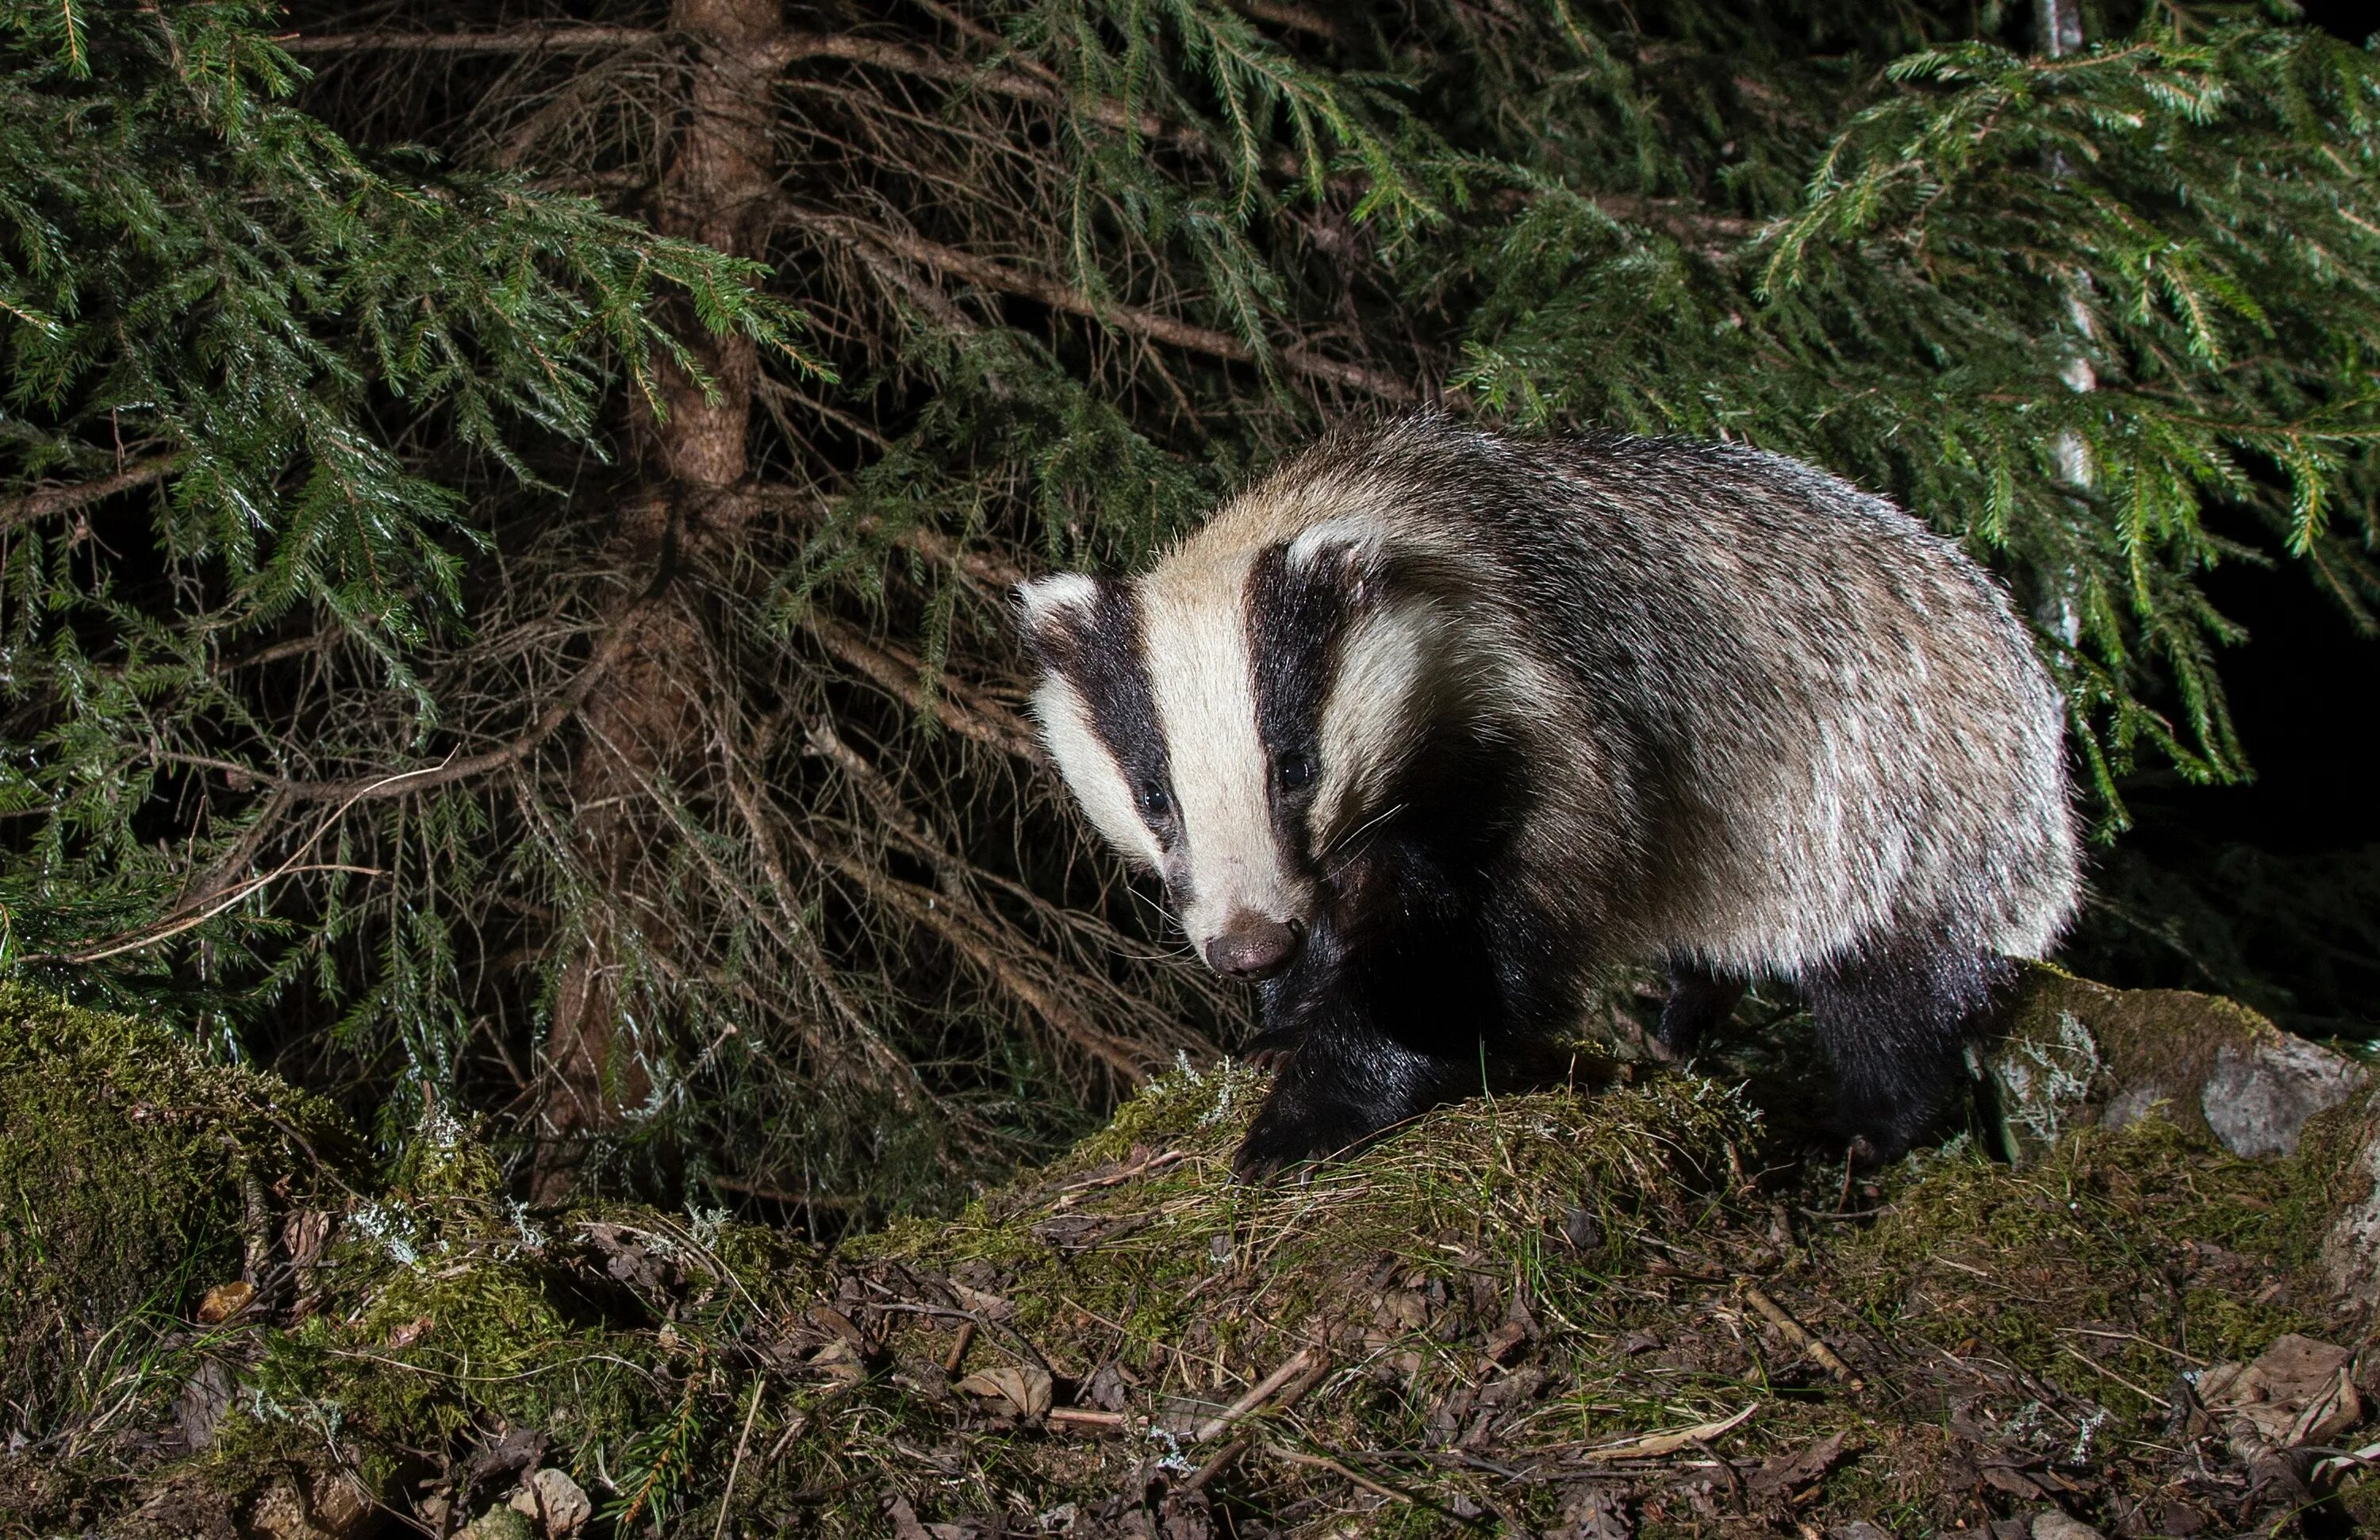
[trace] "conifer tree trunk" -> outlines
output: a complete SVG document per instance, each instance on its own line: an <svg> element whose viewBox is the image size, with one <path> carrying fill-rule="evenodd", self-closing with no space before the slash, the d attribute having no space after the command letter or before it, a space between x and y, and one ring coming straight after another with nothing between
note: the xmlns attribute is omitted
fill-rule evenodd
<svg viewBox="0 0 2380 1540"><path fill-rule="evenodd" d="M670 589L675 571L723 558L747 532L755 508L747 479L747 429L759 366L754 344L743 336L706 338L694 349L707 383L673 369L663 374L663 415L641 411L638 446L646 491L620 504L613 544L615 568L626 577L613 624L627 628L628 646L586 705L584 744L572 780L577 838L587 871L602 888L607 906L589 915L556 992L544 1046L540 1147L532 1190L543 1201L571 1187L586 1140L613 1128L650 1092L650 1080L621 1014L625 924L639 891L650 887L655 782L686 783L705 752L698 628ZM783 30L779 0L674 0L669 30L686 41L691 60L674 150L655 192L653 223L661 233L691 238L735 256L762 253L775 182L771 133L771 44Z"/></svg>

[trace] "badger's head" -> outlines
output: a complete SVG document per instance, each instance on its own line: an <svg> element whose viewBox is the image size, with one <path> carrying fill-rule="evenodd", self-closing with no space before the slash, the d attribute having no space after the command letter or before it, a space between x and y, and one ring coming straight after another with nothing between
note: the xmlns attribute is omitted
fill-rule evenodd
<svg viewBox="0 0 2380 1540"><path fill-rule="evenodd" d="M1352 522L1323 524L1277 544L1217 551L1194 542L1135 580L1062 574L1018 587L1020 628L1043 674L1034 705L1050 753L1086 813L1121 853L1160 874L1176 917L1211 967L1227 976L1261 980L1290 965L1328 908L1358 834L1392 814L1396 777L1427 730L1427 699L1443 649L1444 604L1399 581L1379 532Z"/></svg>

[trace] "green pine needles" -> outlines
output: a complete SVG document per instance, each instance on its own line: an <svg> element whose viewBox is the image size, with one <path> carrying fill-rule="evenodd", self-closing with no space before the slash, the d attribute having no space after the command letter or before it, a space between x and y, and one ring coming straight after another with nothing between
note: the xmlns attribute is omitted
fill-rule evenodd
<svg viewBox="0 0 2380 1540"><path fill-rule="evenodd" d="M1243 477L1341 417L1429 403L1531 429L1590 425L1743 440L1810 460L1898 499L2006 577L2068 694L2104 831L2121 831L2121 778L2143 761L2220 781L2248 770L2223 704L2219 649L2239 636L2202 587L2219 562L2288 562L2371 624L2380 316L2380 62L2270 7L2101 6L2081 52L2041 57L2026 15L1963 5L1755 6L1496 0L1310 7L1287 0L874 0L830 10L748 0L506 8L488 0L305 1L293 11L108 2L7 8L0 56L0 965L85 991L170 997L227 1049L267 1056L405 1134L423 1102L480 1110L539 1196L592 1183L710 1191L832 1228L1050 1148L1150 1066L1230 1040L1235 1017L1056 797L1033 747L1003 588L1051 564L1134 564Z"/></svg>
<svg viewBox="0 0 2380 1540"><path fill-rule="evenodd" d="M226 680L292 611L316 615L369 652L425 732L438 710L416 673L420 649L468 625L460 573L490 547L458 490L476 461L526 483L538 479L513 446L527 438L591 443L603 396L622 379L650 393L657 370L691 361L660 309L682 296L701 326L790 347L793 314L758 287L755 266L497 176L439 176L360 156L321 123L285 103L298 78L261 6L10 5L0 16L0 579L8 730L0 762L0 809L38 833L16 843L0 894L0 966L82 966L141 950L212 914L173 900L223 831L202 819L159 843L176 775L247 772L224 754L232 723L270 734ZM113 550L91 515L129 503L152 549Z"/></svg>

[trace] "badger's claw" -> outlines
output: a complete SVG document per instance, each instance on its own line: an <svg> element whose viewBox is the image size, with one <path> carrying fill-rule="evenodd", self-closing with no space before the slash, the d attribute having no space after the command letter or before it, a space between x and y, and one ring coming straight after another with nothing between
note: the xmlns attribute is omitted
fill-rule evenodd
<svg viewBox="0 0 2380 1540"><path fill-rule="evenodd" d="M1239 1049L1238 1058L1253 1068L1268 1073L1278 1073L1287 1069L1302 1041L1303 1033L1288 1030L1268 1030L1259 1032L1245 1041Z"/></svg>

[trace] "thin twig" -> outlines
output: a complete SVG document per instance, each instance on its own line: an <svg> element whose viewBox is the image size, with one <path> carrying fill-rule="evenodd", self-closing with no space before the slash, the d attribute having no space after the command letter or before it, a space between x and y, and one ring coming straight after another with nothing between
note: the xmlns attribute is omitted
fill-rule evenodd
<svg viewBox="0 0 2380 1540"><path fill-rule="evenodd" d="M1038 766L1044 758L1036 734L1022 718L977 694L945 674L936 684L927 705L937 720L954 732ZM856 627L814 607L804 618L803 626L833 657L856 670L905 705L917 706L924 679L919 664L895 649L871 642Z"/></svg>
<svg viewBox="0 0 2380 1540"><path fill-rule="evenodd" d="M2171 1403L2166 1399L2144 1388L2127 1377L2099 1363L2069 1343L2058 1342L2059 1350L2081 1362L2096 1373L2143 1397L2161 1409L2170 1411Z"/></svg>
<svg viewBox="0 0 2380 1540"><path fill-rule="evenodd" d="M1740 1281L1741 1292L1749 1304L1791 1342L1840 1381L1857 1392L1865 1388L1863 1379L1827 1343L1805 1328L1779 1304L1748 1279Z"/></svg>
<svg viewBox="0 0 2380 1540"><path fill-rule="evenodd" d="M1198 1426L1193 1436L1193 1443L1206 1443L1218 1437L1257 1408L1314 1362L1318 1350L1308 1346L1293 1355L1223 1411Z"/></svg>
<svg viewBox="0 0 2380 1540"><path fill-rule="evenodd" d="M747 1415L734 1455L729 1474L722 1492L712 1540L721 1540L731 1500L766 1381L766 1375L756 1376L747 1406Z"/></svg>

